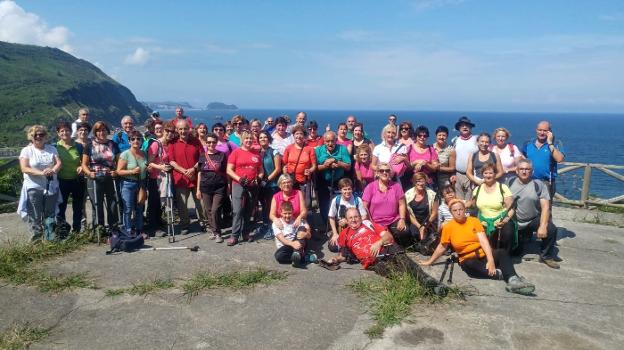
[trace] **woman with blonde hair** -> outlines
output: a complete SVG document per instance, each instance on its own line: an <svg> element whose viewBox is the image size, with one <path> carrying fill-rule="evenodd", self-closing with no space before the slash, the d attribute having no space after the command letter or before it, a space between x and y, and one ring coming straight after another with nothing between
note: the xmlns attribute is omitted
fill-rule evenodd
<svg viewBox="0 0 624 350"><path fill-rule="evenodd" d="M59 185L57 174L61 167L61 162L56 148L46 144L48 132L43 125L34 125L27 131L27 136L30 143L21 150L19 157L20 168L23 175L23 183L17 212L23 219L27 221L32 241L42 240L54 240L54 227L55 213L59 196Z"/></svg>
<svg viewBox="0 0 624 350"><path fill-rule="evenodd" d="M499 156L504 174L500 181L508 183L511 178L515 177L516 171L516 165L519 160L524 158L518 147L511 142L507 142L511 136L510 132L505 128L502 127L495 129L492 135L494 139L494 143L491 147L491 151Z"/></svg>
<svg viewBox="0 0 624 350"><path fill-rule="evenodd" d="M370 147L366 144L362 144L357 147L355 155L355 161L354 168L356 176L356 192L361 193L367 185L375 180L375 172L372 166L372 153Z"/></svg>

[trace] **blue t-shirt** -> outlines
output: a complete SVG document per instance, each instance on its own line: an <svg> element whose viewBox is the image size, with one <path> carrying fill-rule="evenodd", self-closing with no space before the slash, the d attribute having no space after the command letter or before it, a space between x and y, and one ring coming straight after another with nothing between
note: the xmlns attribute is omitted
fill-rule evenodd
<svg viewBox="0 0 624 350"><path fill-rule="evenodd" d="M328 158L333 158L340 162L351 164L351 158L346 147L341 145L335 145L335 149L332 153L328 153L326 145L322 145L315 148L315 153L317 161L319 165L325 162ZM337 168L333 170L333 181L335 182L342 178L344 175L345 170L341 168ZM332 182L332 170L330 169L325 170L321 171L321 176L328 182Z"/></svg>
<svg viewBox="0 0 624 350"><path fill-rule="evenodd" d="M535 144L536 139L525 143L521 151L525 157L533 163L533 179L538 179L544 181L548 181L552 178L557 177L557 162L552 157L551 152L547 143L544 143L539 149ZM555 141L554 145L561 153L565 154L563 146L559 141Z"/></svg>
<svg viewBox="0 0 624 350"><path fill-rule="evenodd" d="M123 152L129 149L131 145L130 144L129 140L128 135L125 131L120 131L116 133L112 136L112 141L116 143L120 152Z"/></svg>

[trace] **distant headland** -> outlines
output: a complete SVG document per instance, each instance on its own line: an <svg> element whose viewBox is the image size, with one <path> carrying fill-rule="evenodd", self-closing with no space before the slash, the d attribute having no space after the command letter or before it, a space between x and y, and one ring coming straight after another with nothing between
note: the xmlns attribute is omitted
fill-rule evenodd
<svg viewBox="0 0 624 350"><path fill-rule="evenodd" d="M238 110L237 106L233 104L228 104L230 105L220 102L210 102L206 107L207 110Z"/></svg>

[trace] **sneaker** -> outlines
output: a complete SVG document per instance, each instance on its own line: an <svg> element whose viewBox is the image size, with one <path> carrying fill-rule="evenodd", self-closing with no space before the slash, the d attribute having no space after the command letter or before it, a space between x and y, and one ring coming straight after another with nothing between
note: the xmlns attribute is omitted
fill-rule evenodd
<svg viewBox="0 0 624 350"><path fill-rule="evenodd" d="M215 237L215 242L218 243L223 243L224 241L224 239L220 236L222 235L216 234Z"/></svg>
<svg viewBox="0 0 624 350"><path fill-rule="evenodd" d="M210 236L209 239L211 240L215 240L217 236L218 235L214 234Z"/></svg>
<svg viewBox="0 0 624 350"><path fill-rule="evenodd" d="M505 289L509 292L524 295L532 295L535 289L534 285L526 281L522 278L514 274L508 281Z"/></svg>
<svg viewBox="0 0 624 350"><path fill-rule="evenodd" d="M563 260L563 259L557 256L556 256L552 258L555 262L562 262Z"/></svg>
<svg viewBox="0 0 624 350"><path fill-rule="evenodd" d="M559 263L554 260L556 259L550 258L540 258L540 262L543 263L549 267L555 269L560 269L560 267Z"/></svg>
<svg viewBox="0 0 624 350"><path fill-rule="evenodd" d="M318 258L316 254L314 253L307 253L305 257L305 262L308 263L314 263L314 264L318 263Z"/></svg>
<svg viewBox="0 0 624 350"><path fill-rule="evenodd" d="M493 276L491 277L495 280L503 280L503 274L501 269L496 269L496 274Z"/></svg>
<svg viewBox="0 0 624 350"><path fill-rule="evenodd" d="M236 238L230 238L227 242L227 246L233 246L237 244L238 243L238 239Z"/></svg>
<svg viewBox="0 0 624 350"><path fill-rule="evenodd" d="M301 266L302 258L300 251L294 251L291 256L292 264L293 267L299 267Z"/></svg>

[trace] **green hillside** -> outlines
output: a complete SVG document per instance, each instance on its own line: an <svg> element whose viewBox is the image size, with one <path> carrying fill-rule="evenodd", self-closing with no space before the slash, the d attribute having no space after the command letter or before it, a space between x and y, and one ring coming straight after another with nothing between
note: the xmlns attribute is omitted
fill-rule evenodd
<svg viewBox="0 0 624 350"><path fill-rule="evenodd" d="M90 121L105 120L112 126L118 126L122 115L133 115L140 121L147 117L148 111L144 105L138 102L130 90L113 80L91 63L54 48L15 44L0 42L0 146L15 146L27 143L24 131L27 126L37 124L49 126L51 132L57 120L75 121L79 107L88 107L90 111Z"/></svg>

